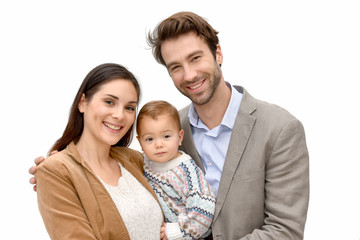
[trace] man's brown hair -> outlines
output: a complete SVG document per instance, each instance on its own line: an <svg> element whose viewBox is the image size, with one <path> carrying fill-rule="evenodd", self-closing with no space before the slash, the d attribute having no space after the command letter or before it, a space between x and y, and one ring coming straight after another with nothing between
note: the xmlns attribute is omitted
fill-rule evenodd
<svg viewBox="0 0 360 240"><path fill-rule="evenodd" d="M195 33L206 41L209 48L215 59L216 56L216 51L219 40L217 36L218 32L203 18L194 13L190 12L178 12L162 21L153 31L148 33L147 39L148 45L152 48L152 52L156 61L166 67L166 63L165 63L161 53L161 46L163 42L170 39L174 39L184 34L191 32Z"/></svg>

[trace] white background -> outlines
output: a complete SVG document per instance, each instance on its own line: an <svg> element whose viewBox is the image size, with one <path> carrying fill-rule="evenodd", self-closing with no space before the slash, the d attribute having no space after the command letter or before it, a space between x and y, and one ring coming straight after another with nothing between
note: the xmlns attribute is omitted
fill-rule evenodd
<svg viewBox="0 0 360 240"><path fill-rule="evenodd" d="M359 191L360 175L359 171L360 101L358 83L360 79L360 1L337 0L269 1L214 1L210 0L154 1L17 1L0 1L0 72L1 86L0 101L1 107L0 130L1 144L0 233L1 239L49 239L36 205L36 195L28 182L30 176L27 171L36 156L45 154L64 129L71 103L85 75L96 65L106 62L122 63L140 79L143 92L141 105L150 100L166 99L180 109L190 102L178 93L164 67L155 62L145 40L146 33L151 30L163 19L176 12L186 10L193 11L206 18L219 33L220 43L224 54L223 73L226 81L243 86L255 97L284 107L301 120L305 127L310 157L311 196L305 235L306 240L319 239L360 239L360 196Z"/></svg>

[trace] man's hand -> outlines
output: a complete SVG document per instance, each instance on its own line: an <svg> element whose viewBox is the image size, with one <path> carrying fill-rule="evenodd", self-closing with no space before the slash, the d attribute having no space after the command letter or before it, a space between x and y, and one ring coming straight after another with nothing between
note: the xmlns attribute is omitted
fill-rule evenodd
<svg viewBox="0 0 360 240"><path fill-rule="evenodd" d="M34 185L33 186L33 190L36 191L36 177L35 179L34 175L37 169L37 166L45 160L46 159L42 156L40 156L36 158L35 157L35 161L34 159L35 166L30 167L28 173L29 171L29 174L33 175L29 180L30 184ZM51 155L55 154L59 151L53 151L52 153L51 151Z"/></svg>

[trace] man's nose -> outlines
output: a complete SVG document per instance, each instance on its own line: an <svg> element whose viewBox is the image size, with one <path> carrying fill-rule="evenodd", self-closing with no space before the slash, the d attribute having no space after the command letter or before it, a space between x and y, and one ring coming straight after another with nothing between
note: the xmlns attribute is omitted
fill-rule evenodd
<svg viewBox="0 0 360 240"><path fill-rule="evenodd" d="M184 71L184 80L187 81L192 81L196 78L197 74L197 71L195 69L188 65L186 65L183 67Z"/></svg>

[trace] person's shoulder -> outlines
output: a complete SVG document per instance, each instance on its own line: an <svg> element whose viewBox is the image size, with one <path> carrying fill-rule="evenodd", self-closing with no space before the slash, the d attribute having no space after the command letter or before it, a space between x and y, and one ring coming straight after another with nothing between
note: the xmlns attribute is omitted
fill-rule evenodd
<svg viewBox="0 0 360 240"><path fill-rule="evenodd" d="M118 154L120 156L134 158L143 158L143 157L142 153L136 150L132 149L128 147L122 147L116 146L111 148L111 152Z"/></svg>
<svg viewBox="0 0 360 240"><path fill-rule="evenodd" d="M55 171L61 172L64 170L73 168L76 163L71 157L68 153L66 147L65 149L57 153L47 157L42 163L38 166L37 171L41 171L46 170L46 171L57 172Z"/></svg>
<svg viewBox="0 0 360 240"><path fill-rule="evenodd" d="M140 166L142 167L144 159L144 157L142 153L136 150L132 149L128 147L112 147L111 150L111 154L115 159L121 163L124 163L125 161L129 162L134 163L138 166Z"/></svg>
<svg viewBox="0 0 360 240"><path fill-rule="evenodd" d="M180 116L180 118L185 117L187 117L190 107L190 104L184 107L178 111Z"/></svg>
<svg viewBox="0 0 360 240"><path fill-rule="evenodd" d="M256 98L251 95L244 89L243 90L243 101L245 101L241 104L246 106L250 105L254 106L254 110L252 114L254 116L259 120L263 119L271 122L272 120L279 123L288 122L288 121L297 120L295 116L290 113L289 111L282 107L274 103L271 103L267 101Z"/></svg>
<svg viewBox="0 0 360 240"><path fill-rule="evenodd" d="M257 110L261 113L266 115L270 117L272 116L286 120L290 120L295 119L295 116L290 113L289 111L282 107L276 104L261 100L257 100Z"/></svg>
<svg viewBox="0 0 360 240"><path fill-rule="evenodd" d="M188 164L194 162L194 161L190 155L181 150L178 151L181 153L180 159L181 157L181 162L187 163Z"/></svg>
<svg viewBox="0 0 360 240"><path fill-rule="evenodd" d="M200 168L191 157L190 155L182 151L179 151L182 153L181 160L182 158L181 163L191 169L193 169L197 171L203 171Z"/></svg>

